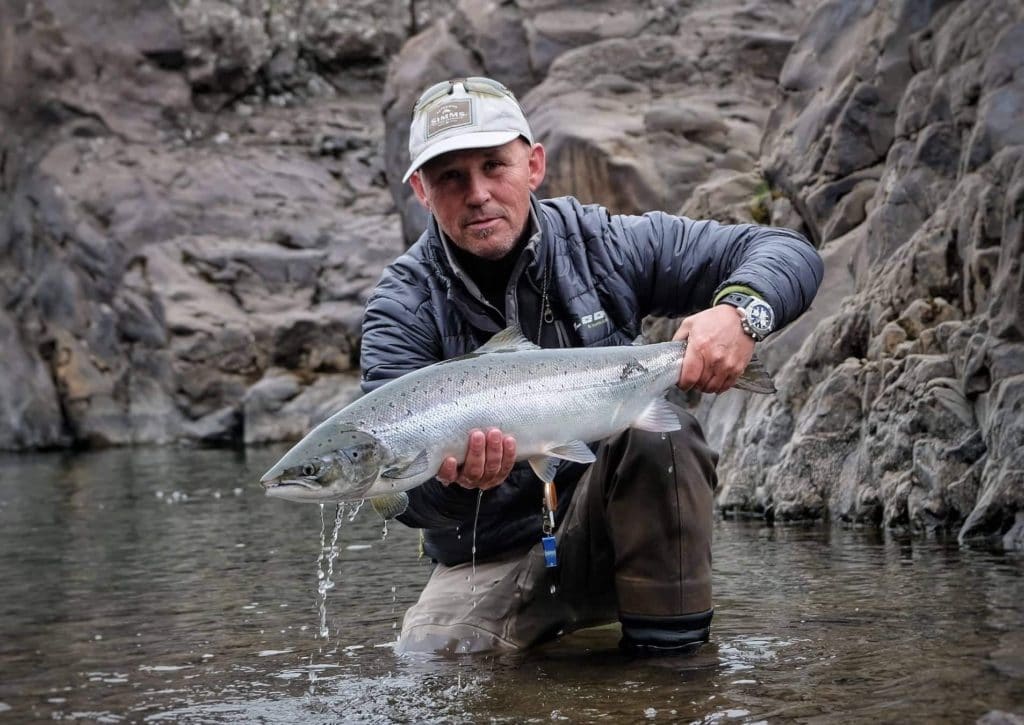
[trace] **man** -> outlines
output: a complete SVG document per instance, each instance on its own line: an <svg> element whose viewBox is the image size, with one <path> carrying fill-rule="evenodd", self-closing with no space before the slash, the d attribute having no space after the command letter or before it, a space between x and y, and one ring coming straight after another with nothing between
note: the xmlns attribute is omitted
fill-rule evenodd
<svg viewBox="0 0 1024 725"><path fill-rule="evenodd" d="M409 145L412 162L405 177L432 217L421 238L385 271L366 308L362 344L363 387L367 391L418 368L473 351L505 326L517 325L527 338L544 347L628 345L638 334L645 315L686 316L674 337L688 341L678 387L717 394L731 388L751 358L755 341L793 320L809 306L823 275L820 257L804 238L789 231L747 225L725 226L653 212L643 216L617 216L569 197L539 201L533 194L544 178L546 158L513 94L501 84L483 77L442 82L426 90L414 108ZM526 464L514 465L515 439L496 428L470 433L464 464L447 458L434 479L409 492L409 506L398 520L423 530L423 549L437 564L419 600L405 615L399 650L467 652L524 648L584 626L621 621L623 649L638 653L688 653L707 641L712 616L710 548L717 454L708 447L696 419L677 407L681 430L667 434L631 430L595 444L596 463L563 463L557 474L557 569L544 567L541 483Z"/></svg>

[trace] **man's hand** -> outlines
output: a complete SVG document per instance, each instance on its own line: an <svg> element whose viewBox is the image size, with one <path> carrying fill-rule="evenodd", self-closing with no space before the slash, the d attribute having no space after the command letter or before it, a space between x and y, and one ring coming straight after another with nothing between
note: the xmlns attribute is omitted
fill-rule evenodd
<svg viewBox="0 0 1024 725"><path fill-rule="evenodd" d="M672 340L687 340L687 345L678 384L683 391L695 388L706 393L721 393L733 386L748 364L754 352L754 340L743 331L739 311L730 305L722 304L684 318Z"/></svg>
<svg viewBox="0 0 1024 725"><path fill-rule="evenodd" d="M465 461L460 470L454 457L449 457L444 460L436 476L438 480L447 485L454 482L465 488L486 490L501 484L509 474L515 462L516 444L514 437L504 434L497 428L490 428L485 432L477 429L470 432Z"/></svg>

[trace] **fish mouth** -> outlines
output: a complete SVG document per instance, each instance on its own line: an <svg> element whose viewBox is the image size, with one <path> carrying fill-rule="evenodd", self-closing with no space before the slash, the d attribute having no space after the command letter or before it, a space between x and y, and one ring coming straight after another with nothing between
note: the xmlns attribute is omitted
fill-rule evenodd
<svg viewBox="0 0 1024 725"><path fill-rule="evenodd" d="M321 487L312 481L301 479L284 479L276 478L260 480L267 496L296 500L321 500L325 498L321 493Z"/></svg>

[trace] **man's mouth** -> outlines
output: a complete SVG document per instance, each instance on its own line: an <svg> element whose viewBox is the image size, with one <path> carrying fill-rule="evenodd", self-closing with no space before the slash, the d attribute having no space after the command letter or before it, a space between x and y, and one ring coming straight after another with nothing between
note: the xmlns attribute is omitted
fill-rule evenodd
<svg viewBox="0 0 1024 725"><path fill-rule="evenodd" d="M501 217L497 216L489 216L470 220L464 225L468 228L473 229L478 229L486 227L496 222L500 221Z"/></svg>

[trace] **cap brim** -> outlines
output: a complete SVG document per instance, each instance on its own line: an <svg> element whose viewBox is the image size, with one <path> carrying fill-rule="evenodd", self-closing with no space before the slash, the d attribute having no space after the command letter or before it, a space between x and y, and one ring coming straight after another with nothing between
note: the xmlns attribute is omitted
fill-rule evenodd
<svg viewBox="0 0 1024 725"><path fill-rule="evenodd" d="M403 177L402 182L406 183L415 171L431 160L441 155L452 151L477 148L489 148L503 145L523 135L518 131L492 131L460 134L431 145L416 157Z"/></svg>

